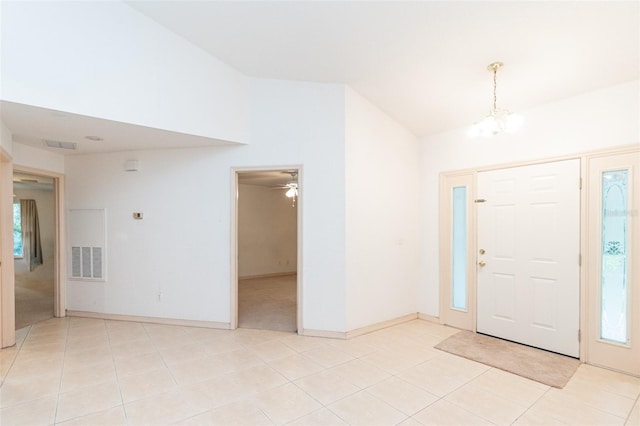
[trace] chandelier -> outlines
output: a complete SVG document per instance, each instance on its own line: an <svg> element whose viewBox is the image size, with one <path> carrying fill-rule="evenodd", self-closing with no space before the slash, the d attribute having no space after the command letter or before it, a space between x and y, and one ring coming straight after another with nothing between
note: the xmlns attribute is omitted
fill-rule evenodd
<svg viewBox="0 0 640 426"><path fill-rule="evenodd" d="M497 108L497 98L496 94L497 82L497 72L504 64L501 62L493 62L487 66L487 69L493 73L493 107L487 116L473 125L468 131L468 135L472 137L476 137L480 136L485 138L503 132L516 132L523 124L523 117L515 113L511 113L507 110Z"/></svg>

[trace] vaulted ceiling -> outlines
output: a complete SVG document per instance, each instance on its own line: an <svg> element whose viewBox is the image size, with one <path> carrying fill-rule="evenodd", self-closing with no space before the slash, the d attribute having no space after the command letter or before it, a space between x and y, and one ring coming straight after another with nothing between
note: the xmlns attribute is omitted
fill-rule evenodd
<svg viewBox="0 0 640 426"><path fill-rule="evenodd" d="M492 103L492 75L485 67L494 60L506 64L498 73L498 106L517 112L558 100L637 79L640 75L640 1L508 1L220 1L124 1L134 9L250 77L347 84L419 137L469 125L487 115ZM223 145L222 141L2 101L0 107L3 121L14 134L14 141L64 154L150 148ZM48 148L42 142L48 139L77 142L77 151ZM110 142L106 145L89 139L96 134Z"/></svg>
<svg viewBox="0 0 640 426"><path fill-rule="evenodd" d="M520 110L636 79L640 72L640 2L634 1L350 1L127 1L134 8L245 74L256 77L347 84L420 137L473 123L488 112L492 101L492 76L485 67L494 60L506 63L498 75L498 105L512 110Z"/></svg>

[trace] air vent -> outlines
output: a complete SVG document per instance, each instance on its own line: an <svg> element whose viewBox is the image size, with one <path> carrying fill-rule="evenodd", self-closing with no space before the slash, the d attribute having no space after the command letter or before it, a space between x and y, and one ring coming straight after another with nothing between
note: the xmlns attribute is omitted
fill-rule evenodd
<svg viewBox="0 0 640 426"><path fill-rule="evenodd" d="M72 277L77 278L86 278L99 279L103 278L102 273L102 265L103 261L102 256L102 247L78 247L76 246L71 248L72 253L71 260Z"/></svg>
<svg viewBox="0 0 640 426"><path fill-rule="evenodd" d="M44 142L46 146L53 148L57 148L71 150L76 150L77 146L77 144L75 143L50 140L45 140Z"/></svg>
<svg viewBox="0 0 640 426"><path fill-rule="evenodd" d="M67 235L70 253L67 269L70 279L77 281L100 281L105 282L107 277L106 246L106 211L102 209L70 209L67 216L68 222Z"/></svg>

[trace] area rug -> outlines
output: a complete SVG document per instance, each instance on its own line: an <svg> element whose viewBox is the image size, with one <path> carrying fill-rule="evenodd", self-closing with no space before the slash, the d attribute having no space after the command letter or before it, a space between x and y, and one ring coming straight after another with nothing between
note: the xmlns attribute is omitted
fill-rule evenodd
<svg viewBox="0 0 640 426"><path fill-rule="evenodd" d="M488 336L467 331L461 331L439 343L435 348L450 353L524 377L557 388L563 388L576 371L580 363L577 359L516 343Z"/></svg>

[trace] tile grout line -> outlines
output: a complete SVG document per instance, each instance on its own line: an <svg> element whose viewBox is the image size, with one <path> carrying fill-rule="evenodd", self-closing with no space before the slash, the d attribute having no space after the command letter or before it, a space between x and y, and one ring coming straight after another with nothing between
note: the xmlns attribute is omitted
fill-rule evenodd
<svg viewBox="0 0 640 426"><path fill-rule="evenodd" d="M519 419L527 414L552 388L550 385L549 388L542 393L529 407L514 420L511 424L512 424L516 423ZM551 416L550 417L557 421L561 421Z"/></svg>
<svg viewBox="0 0 640 426"><path fill-rule="evenodd" d="M6 379L14 365L17 358L21 351L24 344L28 337L31 332L33 325L28 325L29 329L27 333L20 343L16 349L16 352L5 375L3 376L1 381L0 382L0 386L1 388L6 380Z"/></svg>
<svg viewBox="0 0 640 426"><path fill-rule="evenodd" d="M125 422L128 424L128 419L125 407L124 398L122 394L122 389L120 380L120 376L117 370L115 357L113 353L112 347L111 336L106 320L103 320L104 325L107 336L107 338L109 345L109 351L111 355L111 359L116 377L116 381L118 388L118 392L120 396L120 399ZM110 409L115 407L111 407Z"/></svg>
<svg viewBox="0 0 640 426"><path fill-rule="evenodd" d="M53 423L54 425L58 423L57 418L59 411L60 398L61 394L62 386L62 379L64 371L67 351L68 346L69 332L71 322L70 320L66 320L65 347L63 355L63 359L61 368L60 373L60 380L56 397L56 404ZM25 339L26 341L26 336Z"/></svg>
<svg viewBox="0 0 640 426"><path fill-rule="evenodd" d="M634 408L640 404L640 393L639 393L635 400L634 404L632 404L631 408L625 419L624 425L626 425L629 423L631 416L633 413ZM639 409L640 411L640 406Z"/></svg>

